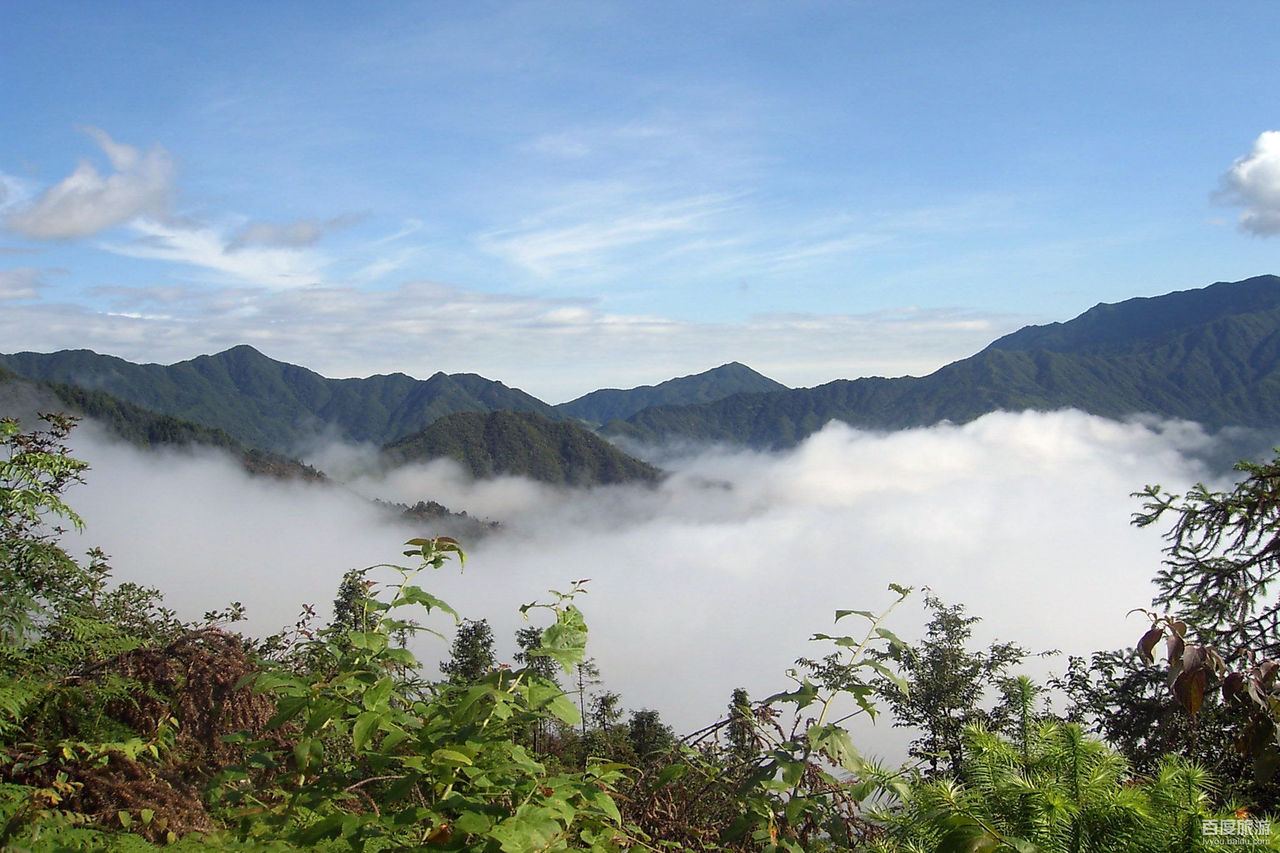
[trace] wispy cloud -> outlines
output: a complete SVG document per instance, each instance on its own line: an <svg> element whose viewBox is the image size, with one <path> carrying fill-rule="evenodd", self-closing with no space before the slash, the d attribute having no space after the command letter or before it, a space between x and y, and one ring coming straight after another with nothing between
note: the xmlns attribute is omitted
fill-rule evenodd
<svg viewBox="0 0 1280 853"><path fill-rule="evenodd" d="M1255 141L1250 153L1237 159L1230 169L1221 177L1221 186L1215 195L1218 199L1244 208L1237 221L1242 230L1260 236L1272 236L1280 233L1280 131L1264 131Z"/></svg>
<svg viewBox="0 0 1280 853"><path fill-rule="evenodd" d="M135 258L164 261L207 269L237 282L268 288L287 288L315 284L321 280L321 270L328 260L309 248L295 246L236 244L235 238L212 226L192 223L172 224L149 218L133 221L132 226L140 236L126 243L104 243L102 247L113 253Z"/></svg>
<svg viewBox="0 0 1280 853"><path fill-rule="evenodd" d="M361 216L347 215L322 221L312 220L301 220L285 223L252 222L238 229L230 238L227 245L230 250L238 250L247 247L288 248L302 248L315 245L325 234L360 222Z"/></svg>
<svg viewBox="0 0 1280 853"><path fill-rule="evenodd" d="M40 289L45 287L44 275L42 271L34 268L24 267L11 270L0 270L0 301L38 298Z"/></svg>
<svg viewBox="0 0 1280 853"><path fill-rule="evenodd" d="M707 195L656 203L641 202L618 207L606 212L589 208L570 211L550 211L531 225L486 234L480 239L483 247L513 264L545 278L591 269L604 270L614 267L614 253L673 239L687 239L707 229L710 220L727 208L730 198L720 195Z"/></svg>
<svg viewBox="0 0 1280 853"><path fill-rule="evenodd" d="M89 236L129 222L144 214L161 219L166 214L173 192L174 165L167 151L159 144L145 153L135 147L115 142L106 132L96 128L84 128L102 148L114 172L104 176L89 160L82 161L68 177L4 217L3 225L11 231L37 239L71 239Z"/></svg>

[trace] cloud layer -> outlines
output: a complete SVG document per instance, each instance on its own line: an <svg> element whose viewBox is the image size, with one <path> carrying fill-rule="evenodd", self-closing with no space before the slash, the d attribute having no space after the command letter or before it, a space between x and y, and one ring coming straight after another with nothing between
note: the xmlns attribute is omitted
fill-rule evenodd
<svg viewBox="0 0 1280 853"><path fill-rule="evenodd" d="M990 415L970 424L874 435L833 424L791 453L762 454L710 449L664 460L674 475L659 487L562 491L515 479L474 483L445 462L399 470L384 478L352 482L355 492L396 500L432 499L504 523L499 533L470 544L466 574L441 573L427 582L468 616L489 618L508 658L519 605L579 578L591 578L583 605L591 627L592 646L609 688L622 692L627 708L657 707L681 729L691 729L716 717L737 685L760 695L784 686L782 672L799 656L824 650L805 641L812 632L829 630L835 608L879 608L889 601L888 582L925 586L983 619L976 641L1015 640L1031 648L1078 653L1130 644L1141 627L1125 611L1147 604L1162 545L1156 533L1131 529L1132 491L1151 481L1176 490L1211 474L1199 461L1216 443L1192 424L1119 423L1074 413ZM101 544L112 556L120 577L144 580L169 590L171 601L190 616L234 598L245 601L258 631L291 622L301 602L327 603L345 569L397 558L399 541L431 531L383 519L347 489L318 490L246 479L224 460L172 456L160 462L129 449L89 442L81 448L95 468L71 500L90 524L84 541ZM891 626L905 637L918 636L925 619L918 597ZM901 741L881 725L867 743L873 751ZM424 658L436 659L440 645L423 645Z"/></svg>

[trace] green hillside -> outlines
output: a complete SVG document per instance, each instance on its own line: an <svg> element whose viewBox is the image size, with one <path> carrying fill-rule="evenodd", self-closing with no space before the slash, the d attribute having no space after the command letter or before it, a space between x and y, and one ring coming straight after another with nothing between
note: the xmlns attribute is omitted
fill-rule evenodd
<svg viewBox="0 0 1280 853"><path fill-rule="evenodd" d="M653 407L607 426L604 434L648 441L687 439L734 442L763 447L784 447L798 442L833 419L868 429L895 429L949 421L966 422L991 411L1074 408L1113 418L1145 413L1196 420L1210 427L1239 426L1264 428L1280 426L1280 277L1263 276L1240 282L1099 306L1066 323L1026 328L998 340L979 353L921 378L839 380L818 387L761 394L741 394L703 405Z"/></svg>
<svg viewBox="0 0 1280 853"><path fill-rule="evenodd" d="M657 469L624 453L581 426L567 421L554 421L535 413L498 411L490 413L461 412L443 417L424 430L391 443L383 449L387 458L393 464L447 457L462 463L474 476L518 475L553 484L588 485L656 481L661 474Z"/></svg>
<svg viewBox="0 0 1280 853"><path fill-rule="evenodd" d="M84 389L60 383L28 380L0 367L0 416L17 418L25 425L34 427L38 412L58 412L92 420L120 439L140 447L206 447L224 450L237 458L250 473L310 480L323 480L325 475L311 467L281 454L247 447L224 431L156 412L114 397L104 392Z"/></svg>
<svg viewBox="0 0 1280 853"><path fill-rule="evenodd" d="M403 374L379 375L361 379L329 379L307 369L268 358L251 347L241 345L214 355L204 356L171 365L137 364L83 350L42 354L29 352L0 356L0 365L22 376L106 392L118 398L160 412L222 430L247 445L288 453L318 433L330 432L340 439L381 444L424 427L441 416L459 411L532 410L556 418L553 407L521 391L473 374L436 374L422 381Z"/></svg>
<svg viewBox="0 0 1280 853"><path fill-rule="evenodd" d="M601 425L617 419L624 419L646 408L654 406L708 403L739 393L785 391L788 387L766 377L736 361L698 374L676 378L651 386L642 386L626 390L614 389L601 389L557 406L556 410L567 416L595 425Z"/></svg>

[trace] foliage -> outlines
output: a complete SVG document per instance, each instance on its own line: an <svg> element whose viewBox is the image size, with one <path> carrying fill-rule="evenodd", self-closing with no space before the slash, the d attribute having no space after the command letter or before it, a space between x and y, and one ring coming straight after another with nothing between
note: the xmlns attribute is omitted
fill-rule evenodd
<svg viewBox="0 0 1280 853"><path fill-rule="evenodd" d="M1239 807L1199 763L1166 755L1164 720L1142 741L1128 741L1141 723L1119 726L1131 697L1150 694L1152 673L1129 666L1106 676L1077 663L1064 680L1077 700L1072 713L1118 735L1119 746L1147 752L1138 773L1113 749L1037 711L1040 689L1026 678L1000 678L1025 652L1011 643L972 653L965 646L976 618L929 597L932 616L924 642L909 648L884 625L910 590L891 584L897 599L881 612L837 610L836 621L863 619L866 628L850 635L814 634L834 651L796 662L791 688L757 702L735 689L726 718L681 740L652 708L627 711L586 654L587 626L577 604L585 581L520 609L543 624L518 631L516 667L495 665L494 639L486 619L465 620L419 581L463 552L447 537L410 540L411 566L379 565L346 574L339 587L331 623L319 629L308 606L290 633L252 644L211 623L241 616L236 604L198 624L181 624L147 588L110 584L106 560L96 553L82 564L61 550L58 525L79 522L60 495L85 469L64 447L70 421L52 419L49 431L30 433L0 420L0 575L7 593L0 603L0 847L34 851L174 849L370 851L432 849L517 853L546 850L895 851L1141 851L1206 849L1200 824ZM1251 669L1237 670L1176 616L1155 615L1138 649L1149 656L1163 638L1183 725L1210 750L1207 715L1247 708L1245 736L1274 743L1273 689L1280 666L1244 655ZM925 730L916 754L936 761L927 773L886 769L862 757L845 727L850 718L877 713L880 698ZM442 618L457 626L441 681L426 679L411 647ZM1000 681L1004 701L988 713L979 709L982 683Z"/></svg>
<svg viewBox="0 0 1280 853"><path fill-rule="evenodd" d="M1267 593L1280 575L1280 457L1267 464L1240 462L1235 468L1246 476L1229 492L1211 491L1200 483L1183 496L1164 493L1159 486L1150 486L1140 494L1144 499L1144 510L1134 516L1135 525L1152 526L1167 515L1173 515L1163 566L1155 580L1158 591L1153 603L1156 608L1170 608L1178 620L1193 626L1200 642L1214 648L1229 661L1253 656L1280 657L1280 601Z"/></svg>
<svg viewBox="0 0 1280 853"><path fill-rule="evenodd" d="M988 685L999 683L1008 669L1020 663L1028 652L1014 643L994 643L985 651L968 652L966 644L979 617L966 616L964 605L946 605L934 595L925 597L925 605L932 613L925 636L917 646L889 645L882 658L895 664L901 674L901 679L881 678L877 683L878 692L889 702L895 717L894 726L918 728L923 734L912 742L910 754L927 762L930 772L935 774L943 767L953 774L958 772L964 760L962 733L966 726L979 722L989 722L988 714L979 706Z"/></svg>
<svg viewBox="0 0 1280 853"><path fill-rule="evenodd" d="M759 748L740 789L741 814L722 834L726 843L749 839L765 852L848 848L863 842L876 831L860 816L861 803L883 787L895 788L901 783L859 753L843 723L860 714L874 715L875 678L884 677L907 685L871 651L903 645L882 623L910 593L910 589L891 584L897 599L880 614L859 610L836 611L836 622L853 615L869 623L865 632L855 636L814 635L812 640L832 643L837 650L818 661L803 658L789 674L796 688L767 697L755 728Z"/></svg>
<svg viewBox="0 0 1280 853"><path fill-rule="evenodd" d="M1280 574L1280 460L1262 464L1242 462L1235 467L1245 475L1229 492L1211 491L1200 483L1184 496L1168 494L1155 485L1143 490L1144 508L1133 520L1139 527L1155 524L1168 514L1173 515L1163 567L1156 579L1155 607L1169 608L1169 613L1148 612L1152 625L1138 642L1138 652L1147 663L1153 662L1155 647L1164 640L1170 692L1187 714L1197 717L1206 706L1237 717L1235 748L1252 759L1255 780L1265 785L1280 768L1280 659L1280 604L1269 592Z"/></svg>
<svg viewBox="0 0 1280 853"><path fill-rule="evenodd" d="M936 851L940 853L1032 853L1086 853L1123 853L1207 850L1200 822L1213 815L1211 777L1195 765L1173 757L1162 762L1154 777L1132 777L1123 758L1099 741L1088 737L1075 725L1046 720L1027 728L1026 737L1004 738L980 726L968 726L962 734L969 757L958 776L915 781L898 810L880 815L889 833L872 846L878 851Z"/></svg>
<svg viewBox="0 0 1280 853"><path fill-rule="evenodd" d="M734 688L728 708L728 714L725 732L729 754L734 758L741 761L752 761L758 754L759 746L757 737L755 714L747 691L743 688Z"/></svg>
<svg viewBox="0 0 1280 853"><path fill-rule="evenodd" d="M462 620L452 642L449 659L440 665L440 670L452 683L464 685L477 682L494 669L496 663L493 633L486 619L478 620Z"/></svg>
<svg viewBox="0 0 1280 853"><path fill-rule="evenodd" d="M550 715L566 723L577 723L576 710L560 688L531 669L486 668L477 678L430 685L415 679L416 660L397 636L422 630L401 615L409 607L455 615L449 606L413 583L424 567L438 568L458 547L451 539L419 539L407 553L422 559L420 568L386 567L399 574L387 602L371 596L368 607L378 615L373 628L363 631L325 630L312 639L305 660L331 660L333 665L321 673L266 669L253 678L256 688L274 694L279 708L267 729L293 732L288 749L270 741L251 742L246 762L223 775L220 800L234 814L243 815L239 838L280 839L302 846L328 840L357 851L369 847L442 845L457 849L517 851L564 847L612 850L631 837L612 796L622 768L596 763L579 772L552 772L517 740L533 721ZM567 672L581 659L587 631L570 592L548 605L528 605L527 610L547 608L556 620L543 631L541 645L529 654L554 659Z"/></svg>

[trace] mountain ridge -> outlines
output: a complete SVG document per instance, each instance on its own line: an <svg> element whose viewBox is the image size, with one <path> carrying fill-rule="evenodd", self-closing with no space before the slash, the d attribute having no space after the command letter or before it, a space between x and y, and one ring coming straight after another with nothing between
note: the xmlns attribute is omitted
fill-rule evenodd
<svg viewBox="0 0 1280 853"><path fill-rule="evenodd" d="M1021 328L996 340L974 355L951 363L924 377L841 379L811 388L789 389L737 362L651 386L598 390L556 407L479 374L438 372L423 381L398 372L357 379L328 379L303 367L274 361L246 344L172 365L138 364L82 350L0 356L0 367L31 378L69 383L114 394L134 404L222 430L247 445L286 452L326 429L337 438L385 445L457 412L532 411L552 421L605 422L601 435L646 442L693 439L772 447L792 446L834 419L865 429L899 429L948 421L965 422L995 410L1074 408L1115 419L1141 413L1195 420L1207 426L1280 427L1280 277L1266 275L1189 290L1096 305L1069 321Z"/></svg>
<svg viewBox="0 0 1280 853"><path fill-rule="evenodd" d="M643 442L678 440L720 441L775 448L791 446L835 419L863 429L896 429L930 425L941 421L966 422L991 411L1074 408L1115 419L1143 413L1194 420L1207 426L1280 427L1280 278L1271 275L1097 306L1065 323L1026 327L999 339L971 357L948 364L925 377L843 379L808 389L741 395L702 405L654 407L604 426L603 435Z"/></svg>
<svg viewBox="0 0 1280 853"><path fill-rule="evenodd" d="M761 392L779 390L787 390L787 386L766 377L740 362L733 361L699 373L673 378L654 385L644 385L626 389L605 388L597 390L556 406L557 411L590 424L599 425L629 416L645 408L656 405L687 404L709 402L746 391Z"/></svg>
<svg viewBox="0 0 1280 853"><path fill-rule="evenodd" d="M536 411L554 419L560 417L550 405L524 392L474 374L436 374L422 381L401 373L377 375L361 379L329 379L307 368L271 359L246 344L167 365L137 364L87 350L66 350L48 354L26 352L0 356L0 365L22 376L104 391L128 402L169 415L219 428L248 445L288 453L328 429L345 441L383 443L420 428L442 416L456 411L505 409Z"/></svg>
<svg viewBox="0 0 1280 853"><path fill-rule="evenodd" d="M556 485L585 486L657 481L662 474L658 469L625 453L594 433L572 421L552 420L534 412L458 412L442 417L421 431L401 438L383 448L384 457L393 465L448 457L461 464L477 479L503 475L522 476Z"/></svg>

